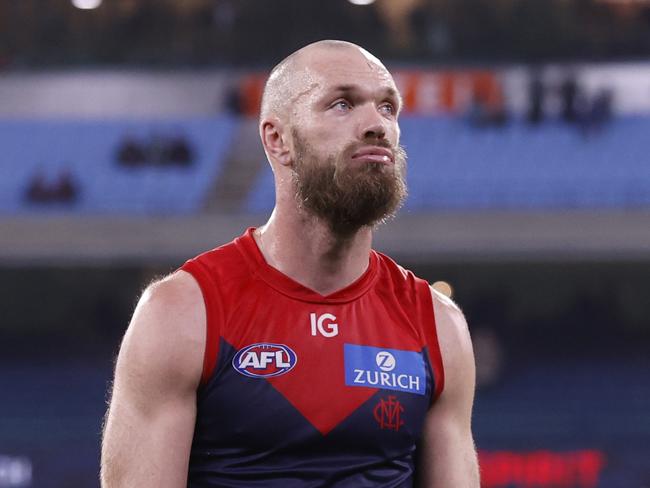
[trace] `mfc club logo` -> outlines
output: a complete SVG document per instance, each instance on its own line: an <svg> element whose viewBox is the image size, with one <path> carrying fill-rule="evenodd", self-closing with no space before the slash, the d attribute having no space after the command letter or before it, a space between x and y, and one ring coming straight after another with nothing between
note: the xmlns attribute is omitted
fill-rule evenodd
<svg viewBox="0 0 650 488"><path fill-rule="evenodd" d="M404 412L404 408L395 396L389 396L388 399L381 399L379 403L374 407L373 413L374 417L381 429L399 431L400 428L404 423L402 416Z"/></svg>
<svg viewBox="0 0 650 488"><path fill-rule="evenodd" d="M233 359L232 364L236 371L246 376L258 378L265 378L279 376L289 372L297 364L297 355L292 349L285 345L269 343L257 343L246 347L237 352Z"/></svg>

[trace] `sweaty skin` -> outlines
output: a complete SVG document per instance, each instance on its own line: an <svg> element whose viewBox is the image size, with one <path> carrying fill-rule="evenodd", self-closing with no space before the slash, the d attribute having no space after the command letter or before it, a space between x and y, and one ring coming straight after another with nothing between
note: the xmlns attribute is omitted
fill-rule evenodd
<svg viewBox="0 0 650 488"><path fill-rule="evenodd" d="M276 206L268 222L256 232L255 239L267 263L294 280L325 296L356 281L366 270L372 242L372 225L362 225L348 234L335 234L327 222L305 210L296 197L296 133L307 143L313 165L334 161L348 171L361 171L366 162L340 156L349 147L398 147L400 135L398 122L401 100L391 75L376 57L354 44L340 41L322 41L306 46L280 63L270 75L261 106L260 137L275 177ZM101 483L104 488L178 488L187 486L188 463L196 416L196 390L200 381L205 348L206 316L201 290L192 275L179 270L147 288L138 305L123 340L116 364L112 395L106 419L102 446ZM475 375L472 347L465 318L459 308L450 300L431 289L438 335L445 372L445 389L427 413L416 472L419 488L479 488L478 464L471 431L471 420ZM373 170L385 177L398 176L395 162L375 165Z"/></svg>

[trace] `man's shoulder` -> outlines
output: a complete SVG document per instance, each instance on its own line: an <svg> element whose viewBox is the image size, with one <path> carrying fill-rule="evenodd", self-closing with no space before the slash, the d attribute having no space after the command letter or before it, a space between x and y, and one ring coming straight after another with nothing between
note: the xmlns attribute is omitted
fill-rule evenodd
<svg viewBox="0 0 650 488"><path fill-rule="evenodd" d="M441 313L452 316L456 318L463 315L459 306L449 297L440 292L430 285L427 280L418 276L411 270L402 266L390 257L380 252L372 250L379 260L380 265L384 272L389 273L393 281L414 287L426 287L427 291L426 293L431 295L434 308Z"/></svg>
<svg viewBox="0 0 650 488"><path fill-rule="evenodd" d="M452 298L444 294L436 289L432 286L429 286L430 290L434 307L438 309L443 313L447 315L454 316L463 316L462 312L460 308Z"/></svg>
<svg viewBox="0 0 650 488"><path fill-rule="evenodd" d="M134 317L141 317L148 328L155 329L150 332L172 338L178 338L180 334L187 339L194 340L201 337L205 321L205 314L202 294L199 284L191 274L182 270L178 270L149 284L144 291L141 297Z"/></svg>
<svg viewBox="0 0 650 488"><path fill-rule="evenodd" d="M243 256L241 251L239 242L240 238L236 238L231 241L208 250L201 252L195 256L187 260L186 263L192 262L197 263L203 266L210 267L221 264L228 263L234 260L241 260Z"/></svg>
<svg viewBox="0 0 650 488"><path fill-rule="evenodd" d="M436 321L437 333L445 362L445 369L459 361L466 363L467 361L472 362L473 358L472 348L467 321L460 307L449 297L440 292L434 288L430 287Z"/></svg>
<svg viewBox="0 0 650 488"><path fill-rule="evenodd" d="M380 271L379 272L380 276L379 283L383 286L390 286L393 291L402 296L403 299L411 300L423 303L430 303L429 293L430 286L427 280L419 276L414 272L398 263L390 257L377 251L372 251L378 258Z"/></svg>
<svg viewBox="0 0 650 488"><path fill-rule="evenodd" d="M151 308L183 308L196 302L200 295L200 289L196 280L191 274L181 269L179 269L170 274L151 282L145 289L139 302Z"/></svg>
<svg viewBox="0 0 650 488"><path fill-rule="evenodd" d="M215 282L219 282L226 278L231 279L248 270L255 261L252 239L249 229L242 235L229 242L209 250L203 252L188 260L182 265L180 269L192 275L200 282L202 278L206 278L210 281Z"/></svg>
<svg viewBox="0 0 650 488"><path fill-rule="evenodd" d="M170 380L183 387L194 388L198 383L200 377L202 362L202 353L205 346L205 311L199 286L191 275L182 271L177 271L149 284L142 294L122 343L118 364L131 375L137 374L156 384L167 385Z"/></svg>
<svg viewBox="0 0 650 488"><path fill-rule="evenodd" d="M390 274L393 281L406 283L409 282L420 282L424 280L416 276L414 272L396 262L394 259L387 255L375 250L371 251L377 258L381 271Z"/></svg>

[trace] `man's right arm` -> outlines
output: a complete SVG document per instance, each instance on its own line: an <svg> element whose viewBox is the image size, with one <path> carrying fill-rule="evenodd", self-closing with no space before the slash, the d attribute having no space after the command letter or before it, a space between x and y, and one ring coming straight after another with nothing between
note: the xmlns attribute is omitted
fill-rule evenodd
<svg viewBox="0 0 650 488"><path fill-rule="evenodd" d="M174 488L186 486L190 450L196 413L196 389L200 381L205 343L205 310L200 288L194 279L187 273L180 271L150 286L142 296L123 340L117 360L112 394L103 434L101 469L101 483L103 488L139 487Z"/></svg>

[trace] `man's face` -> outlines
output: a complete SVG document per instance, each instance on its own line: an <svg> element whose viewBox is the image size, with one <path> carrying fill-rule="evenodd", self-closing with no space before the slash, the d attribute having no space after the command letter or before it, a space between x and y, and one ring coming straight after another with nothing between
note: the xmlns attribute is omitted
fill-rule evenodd
<svg viewBox="0 0 650 488"><path fill-rule="evenodd" d="M406 163L405 153L399 145L399 127L397 121L400 100L391 76L382 66L356 49L320 50L313 61L307 61L302 81L306 88L293 101L292 121L293 159L293 179L297 199L303 209L327 222L333 232L340 235L350 235L363 226L373 225L394 214L404 200L406 193L404 178Z"/></svg>

